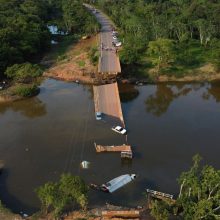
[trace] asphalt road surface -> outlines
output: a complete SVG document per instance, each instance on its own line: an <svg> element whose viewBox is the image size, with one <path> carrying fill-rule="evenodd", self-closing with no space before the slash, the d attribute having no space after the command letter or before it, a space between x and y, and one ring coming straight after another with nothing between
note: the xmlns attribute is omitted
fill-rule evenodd
<svg viewBox="0 0 220 220"><path fill-rule="evenodd" d="M105 117L105 120L112 123L112 125L119 124L124 127L124 121L121 106L117 83L111 83L113 84L108 84L100 86L93 86L94 94L95 111L104 113Z"/></svg>
<svg viewBox="0 0 220 220"><path fill-rule="evenodd" d="M98 21L101 25L100 40L100 57L99 61L98 72L103 73L105 73L116 74L121 72L120 60L116 52L116 49L112 44L113 39L112 34L112 29L113 25L110 19L100 11L98 10L95 11L90 5L85 5L96 17Z"/></svg>

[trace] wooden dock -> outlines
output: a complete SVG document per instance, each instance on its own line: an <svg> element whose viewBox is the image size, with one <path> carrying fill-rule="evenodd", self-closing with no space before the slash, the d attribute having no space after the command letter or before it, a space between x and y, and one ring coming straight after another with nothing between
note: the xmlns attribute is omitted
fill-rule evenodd
<svg viewBox="0 0 220 220"><path fill-rule="evenodd" d="M174 204L176 201L177 200L173 199L173 195L157 191L149 189L146 189L147 192L150 196L155 198L158 199L166 201L168 201Z"/></svg>
<svg viewBox="0 0 220 220"><path fill-rule="evenodd" d="M131 152L132 150L131 151L131 146L129 145L121 145L117 146L111 145L113 146L108 146L98 145L95 143L96 152L100 153L101 152Z"/></svg>
<svg viewBox="0 0 220 220"><path fill-rule="evenodd" d="M132 159L133 155L132 150L130 145L124 145L126 144L115 146L116 145L108 146L98 145L95 143L94 143L96 150L97 153L106 152L120 152L121 154L121 158L128 158Z"/></svg>

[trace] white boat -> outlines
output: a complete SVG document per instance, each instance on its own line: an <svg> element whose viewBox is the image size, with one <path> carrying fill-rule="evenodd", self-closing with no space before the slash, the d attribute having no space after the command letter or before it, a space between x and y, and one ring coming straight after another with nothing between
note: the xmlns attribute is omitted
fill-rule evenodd
<svg viewBox="0 0 220 220"><path fill-rule="evenodd" d="M89 167L90 162L86 161L82 161L81 164L82 168L84 169L88 169Z"/></svg>
<svg viewBox="0 0 220 220"><path fill-rule="evenodd" d="M113 179L105 184L102 184L101 189L103 191L112 193L113 192L117 190L130 182L136 178L136 174L124 174L126 175L122 175Z"/></svg>

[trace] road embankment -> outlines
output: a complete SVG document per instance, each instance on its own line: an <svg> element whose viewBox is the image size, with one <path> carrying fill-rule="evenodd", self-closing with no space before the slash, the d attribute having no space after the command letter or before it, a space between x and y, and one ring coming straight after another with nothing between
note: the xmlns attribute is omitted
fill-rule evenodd
<svg viewBox="0 0 220 220"><path fill-rule="evenodd" d="M62 59L57 60L53 61L54 64L44 72L43 76L66 81L78 81L81 83L89 84L93 84L94 82L94 75L97 70L97 67L96 60L93 60L95 56L99 56L95 53L97 53L97 50L99 38L98 34L94 36L92 36L87 39L82 39L72 45L70 45L66 52L62 57ZM48 59L47 62L49 62Z"/></svg>

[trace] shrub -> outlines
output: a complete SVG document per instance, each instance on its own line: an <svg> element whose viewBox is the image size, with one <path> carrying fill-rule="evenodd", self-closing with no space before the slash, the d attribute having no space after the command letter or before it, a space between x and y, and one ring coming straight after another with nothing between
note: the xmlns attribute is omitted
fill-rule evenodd
<svg viewBox="0 0 220 220"><path fill-rule="evenodd" d="M32 85L19 85L15 90L15 94L23 97L30 97L34 95L38 92L39 88L34 84Z"/></svg>
<svg viewBox="0 0 220 220"><path fill-rule="evenodd" d="M89 52L89 56L90 60L94 66L95 65L98 63L99 55L98 48L96 47L92 47Z"/></svg>
<svg viewBox="0 0 220 220"><path fill-rule="evenodd" d="M40 67L38 65L29 63L25 63L21 64L15 64L12 66L7 68L5 72L5 75L9 78L13 79L20 82L24 82L32 80L34 78L38 77L42 75L42 71Z"/></svg>
<svg viewBox="0 0 220 220"><path fill-rule="evenodd" d="M39 198L41 202L43 211L47 213L48 211L52 210L54 215L54 216L59 217L62 213L64 209L71 206L75 204L79 205L84 211L86 208L88 203L88 199L87 195L88 191L88 187L87 186L81 177L77 176L73 176L70 174L63 174L58 182L49 182L44 185L39 187L36 191Z"/></svg>

